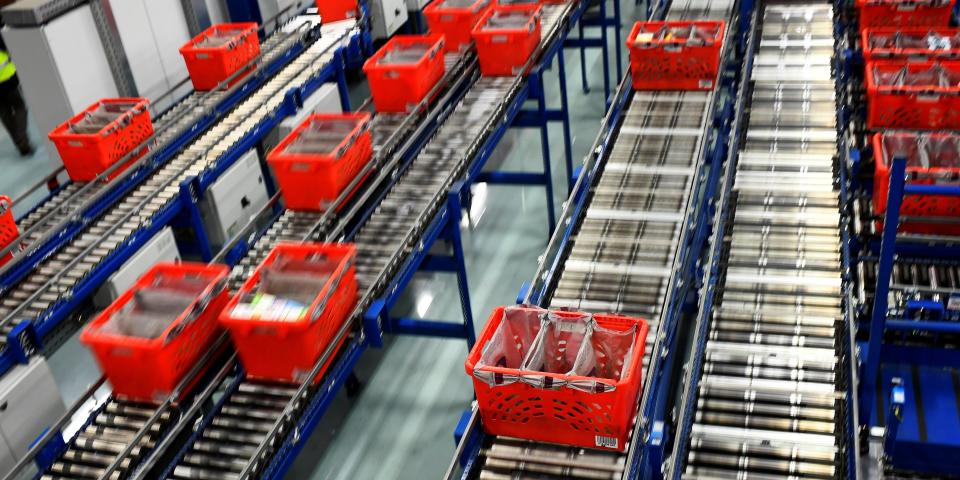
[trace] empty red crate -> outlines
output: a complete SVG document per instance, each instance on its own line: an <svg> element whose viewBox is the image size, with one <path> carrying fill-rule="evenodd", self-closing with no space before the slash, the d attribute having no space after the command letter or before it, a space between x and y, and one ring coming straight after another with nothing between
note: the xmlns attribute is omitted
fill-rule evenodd
<svg viewBox="0 0 960 480"><path fill-rule="evenodd" d="M633 88L639 90L712 90L717 77L720 60L720 53L725 33L725 21L679 21L673 22L651 21L635 23L628 37L627 44L630 54Z"/></svg>
<svg viewBox="0 0 960 480"><path fill-rule="evenodd" d="M357 288L354 263L356 249L352 244L282 243L275 247L233 298L220 317L221 323L228 329L248 375L259 378L286 381L303 381L325 349L329 346L338 330L348 318L357 301ZM332 355L314 381L318 381L332 360Z"/></svg>
<svg viewBox="0 0 960 480"><path fill-rule="evenodd" d="M229 299L226 287L227 266L191 263L159 263L144 274L134 285L94 319L82 332L80 340L92 349L98 363L112 385L115 395L146 401L161 401L169 396L214 340L218 330L217 318Z"/></svg>
<svg viewBox="0 0 960 480"><path fill-rule="evenodd" d="M436 34L428 35L401 35L395 36L370 58L365 63L363 69L367 76L375 107L378 112L407 112L422 102L443 76L445 71L444 59L442 54L445 42L443 35Z"/></svg>
<svg viewBox="0 0 960 480"><path fill-rule="evenodd" d="M138 147L153 134L153 126L148 108L149 101L144 98L118 98L100 100L62 124L49 133L48 137L54 144L69 175L72 180L86 182L91 181L129 153ZM123 171L124 167L113 171L111 179ZM134 162L142 153L130 158L127 164Z"/></svg>
<svg viewBox="0 0 960 480"><path fill-rule="evenodd" d="M259 38L257 34L258 24L250 22L214 25L205 30L179 49L184 59L195 90L201 91L212 90L236 72L244 68L260 54ZM240 80L244 75L239 75L230 82L230 86Z"/></svg>
<svg viewBox="0 0 960 480"><path fill-rule="evenodd" d="M475 26L471 34L476 45L482 76L515 76L524 73L524 68L541 42L541 27L542 7L538 4L520 4L516 5L499 5L489 9Z"/></svg>
<svg viewBox="0 0 960 480"><path fill-rule="evenodd" d="M866 64L866 75L868 106L867 124L869 128L955 129L960 128L960 61L931 61L913 62L905 59L873 61Z"/></svg>
<svg viewBox="0 0 960 480"><path fill-rule="evenodd" d="M11 197L0 195L0 251L6 248L10 243L16 239L19 234L19 230L12 212L12 202ZM12 252L0 257L0 266L3 265L12 258Z"/></svg>
<svg viewBox="0 0 960 480"><path fill-rule="evenodd" d="M344 190L369 161L372 155L372 140L370 130L370 113L349 113L345 114L314 114L285 138L268 154L268 160L280 186L287 208L298 210L319 211L339 197Z"/></svg>
<svg viewBox="0 0 960 480"><path fill-rule="evenodd" d="M358 4L357 0L317 0L316 4L323 23L325 24L341 20L358 18Z"/></svg>
<svg viewBox="0 0 960 480"><path fill-rule="evenodd" d="M907 57L912 61L932 59L955 59L960 58L960 29L952 28L874 28L863 30L861 35L863 54L866 61Z"/></svg>
<svg viewBox="0 0 960 480"><path fill-rule="evenodd" d="M856 5L859 10L859 25L861 29L882 26L923 26L944 27L948 26L953 8L953 0L857 0Z"/></svg>
<svg viewBox="0 0 960 480"><path fill-rule="evenodd" d="M626 447L635 417L642 383L642 366L648 326L645 320L613 315L592 315L574 312L550 312L534 307L513 306L496 308L465 362L466 372L472 376L484 430L491 434L586 447L621 451Z"/></svg>
<svg viewBox="0 0 960 480"><path fill-rule="evenodd" d="M494 0L436 0L423 9L423 13L426 18L431 32L443 34L445 38L445 52L456 52L462 47L472 42L471 32L492 4Z"/></svg>
<svg viewBox="0 0 960 480"><path fill-rule="evenodd" d="M960 185L960 136L951 133L903 132L876 133L872 140L875 162L875 170L872 202L875 215L883 215L886 210L892 160L899 155L906 158L908 183L924 185L939 184ZM922 217L950 217L960 219L960 197L940 195L905 195L901 207L901 216ZM958 225L916 222L901 223L901 230L918 233L958 234Z"/></svg>

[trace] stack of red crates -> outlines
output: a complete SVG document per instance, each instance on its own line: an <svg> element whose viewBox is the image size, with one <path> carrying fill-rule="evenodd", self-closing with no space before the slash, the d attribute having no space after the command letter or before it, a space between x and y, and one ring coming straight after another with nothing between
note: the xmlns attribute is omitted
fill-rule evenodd
<svg viewBox="0 0 960 480"><path fill-rule="evenodd" d="M897 60L868 61L865 74L867 87L868 106L867 127L873 128L944 129L960 129L960 60L944 60L912 61L905 57Z"/></svg>
<svg viewBox="0 0 960 480"><path fill-rule="evenodd" d="M859 25L861 30L872 27L889 26L919 26L946 27L949 23L953 7L954 0L855 0L859 11Z"/></svg>
<svg viewBox="0 0 960 480"><path fill-rule="evenodd" d="M144 98L101 99L50 132L48 137L54 144L71 179L75 181L91 181L133 150L139 148L143 142L153 134L153 126L148 108L148 100ZM134 162L146 152L145 148L127 162L127 165ZM120 174L126 166L112 172L111 179Z"/></svg>
<svg viewBox="0 0 960 480"><path fill-rule="evenodd" d="M488 10L475 25L472 31L472 37L476 45L482 76L514 76L522 74L541 41L541 28L542 6L535 4L499 5Z"/></svg>
<svg viewBox="0 0 960 480"><path fill-rule="evenodd" d="M180 48L180 52L184 59L194 87L198 91L205 91L214 89L222 82L238 71L244 68L260 54L259 38L257 34L258 24L251 22L214 25L208 28ZM240 81L244 75L239 75L229 82L229 87Z"/></svg>
<svg viewBox="0 0 960 480"><path fill-rule="evenodd" d="M19 234L18 228L12 210L12 202L11 197L0 195L0 252L16 239ZM12 252L0 257L0 266L2 266L12 258Z"/></svg>
<svg viewBox="0 0 960 480"><path fill-rule="evenodd" d="M317 0L316 3L321 19L324 24L342 20L359 18L359 9L357 0Z"/></svg>
<svg viewBox="0 0 960 480"><path fill-rule="evenodd" d="M243 285L221 314L220 321L229 331L247 374L256 378L284 381L303 381L325 349L330 345L339 329L348 318L357 301L357 287L354 260L356 249L352 244L282 243L275 247L247 281ZM318 382L333 359L332 355L314 380Z"/></svg>
<svg viewBox="0 0 960 480"><path fill-rule="evenodd" d="M384 113L400 113L410 111L423 101L444 75L445 69L443 54L445 41L443 35L433 34L429 35L396 35L364 63L363 70L367 76L376 111Z"/></svg>
<svg viewBox="0 0 960 480"><path fill-rule="evenodd" d="M642 366L648 329L647 322L641 319L615 315L598 315L561 311L550 312L534 307L513 306L496 308L465 362L466 373L472 377L484 430L490 434L594 448L621 451L626 447L635 417L637 401L642 385ZM580 373L581 368L594 374L590 377Z"/></svg>
<svg viewBox="0 0 960 480"><path fill-rule="evenodd" d="M428 25L431 32L442 34L445 39L445 52L456 52L462 47L472 42L471 32L487 11L494 4L493 0L435 0L422 10L427 20Z"/></svg>
<svg viewBox="0 0 960 480"><path fill-rule="evenodd" d="M673 22L652 21L636 23L628 36L627 45L630 50L633 89L642 90L712 90L717 77L720 60L720 54L725 33L725 21L679 21Z"/></svg>
<svg viewBox="0 0 960 480"><path fill-rule="evenodd" d="M372 139L370 129L371 116L367 113L349 113L345 114L316 114L309 117L268 154L268 161L280 186L287 208L295 210L320 211L328 204L336 200L372 157Z"/></svg>
<svg viewBox="0 0 960 480"><path fill-rule="evenodd" d="M217 318L229 299L225 286L228 268L224 266L186 263L159 263L149 270L134 285L94 319L82 332L80 340L93 350L95 358L112 385L114 393L123 397L150 402L158 402L168 398L211 344L219 330Z"/></svg>
<svg viewBox="0 0 960 480"><path fill-rule="evenodd" d="M900 132L875 133L872 142L876 167L872 199L874 213L881 216L886 212L891 165L894 157L901 156L907 159L907 175L909 184L926 185L943 184L960 185L960 135L940 132ZM960 198L953 196L927 195L905 195L901 205L900 216L955 218L960 217ZM916 233L953 235L960 235L960 224L956 224L914 221L901 222L899 227L901 231ZM882 222L878 222L877 228L882 228Z"/></svg>

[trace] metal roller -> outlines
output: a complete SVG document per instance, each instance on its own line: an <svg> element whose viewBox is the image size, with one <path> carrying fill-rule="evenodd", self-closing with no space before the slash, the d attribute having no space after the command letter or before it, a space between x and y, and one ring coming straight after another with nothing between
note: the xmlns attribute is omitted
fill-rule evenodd
<svg viewBox="0 0 960 480"><path fill-rule="evenodd" d="M769 2L765 6L752 76L754 82L748 123L735 174L716 299L708 329L702 367L683 479L833 478L840 474L841 399L839 342L836 330L841 314L840 212L834 174L836 146L835 89L830 67L833 56L833 12L830 3Z"/></svg>

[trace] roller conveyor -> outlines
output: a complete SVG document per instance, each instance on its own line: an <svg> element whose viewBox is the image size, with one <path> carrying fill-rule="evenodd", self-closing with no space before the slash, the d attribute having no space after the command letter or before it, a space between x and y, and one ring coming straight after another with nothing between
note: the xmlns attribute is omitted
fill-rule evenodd
<svg viewBox="0 0 960 480"><path fill-rule="evenodd" d="M579 222L570 235L566 255L557 268L557 280L550 287L543 302L551 308L563 308L602 313L611 312L644 317L650 325L644 364L649 365L651 352L659 334L661 311L666 300L689 213L688 206L699 185L699 174L716 92L635 92L621 115L623 119L585 203ZM477 479L544 479L548 478L619 479L626 475L628 458L626 454L492 436L485 439L471 473ZM713 1L673 1L667 16L669 20L730 18L733 1Z"/></svg>
<svg viewBox="0 0 960 480"><path fill-rule="evenodd" d="M311 45L195 141L157 170L77 235L72 241L40 263L35 270L0 297L0 348L5 345L7 333L20 321L42 319L50 308L70 298L73 288L83 280L105 259L139 230L150 225L154 216L159 215L178 194L180 182L214 166L222 155L280 106L289 90L303 85L334 58L335 48L349 33L353 26L341 23L324 26L321 39ZM284 42L276 42L273 49L265 53L265 58L281 54L297 38L289 38ZM167 115L180 115L184 118L177 122L189 122L190 115L175 109Z"/></svg>
<svg viewBox="0 0 960 480"><path fill-rule="evenodd" d="M835 118L835 88L830 66L833 55L833 11L830 3L768 2L760 18L759 43L752 71L753 88L745 134L734 176L714 304L709 319L699 389L691 393L684 408L694 411L684 466L677 467L684 478L834 478L844 476L841 439L846 433L842 410L845 391L841 382L840 325L842 319L839 202L834 175L837 134Z"/></svg>

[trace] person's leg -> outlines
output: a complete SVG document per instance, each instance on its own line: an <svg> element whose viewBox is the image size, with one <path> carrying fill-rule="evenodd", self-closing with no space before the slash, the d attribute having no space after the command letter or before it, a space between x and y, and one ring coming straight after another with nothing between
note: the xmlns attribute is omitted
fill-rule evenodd
<svg viewBox="0 0 960 480"><path fill-rule="evenodd" d="M14 111L10 103L10 96L7 89L0 88L0 120L12 139L13 139L16 146L16 140L14 139L15 133L15 124Z"/></svg>
<svg viewBox="0 0 960 480"><path fill-rule="evenodd" d="M10 102L9 104L13 114L13 128L11 135L21 155L27 156L33 154L34 148L30 140L28 130L28 111L19 88L14 88L10 94Z"/></svg>

